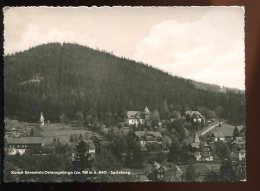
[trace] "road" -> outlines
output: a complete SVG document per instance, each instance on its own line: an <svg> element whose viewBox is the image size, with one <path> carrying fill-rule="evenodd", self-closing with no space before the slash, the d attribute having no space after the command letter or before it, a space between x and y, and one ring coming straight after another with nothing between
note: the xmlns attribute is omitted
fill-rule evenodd
<svg viewBox="0 0 260 191"><path fill-rule="evenodd" d="M203 136L204 135L219 125L219 123L212 125L208 127L199 133L199 136ZM222 124L227 121L225 120L220 122L222 123Z"/></svg>

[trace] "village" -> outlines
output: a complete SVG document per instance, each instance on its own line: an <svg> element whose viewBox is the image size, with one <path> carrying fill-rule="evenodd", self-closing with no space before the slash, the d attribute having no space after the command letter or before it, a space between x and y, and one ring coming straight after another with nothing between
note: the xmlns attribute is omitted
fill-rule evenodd
<svg viewBox="0 0 260 191"><path fill-rule="evenodd" d="M147 106L143 111L125 111L123 121L106 123L88 115L84 116L80 113L76 114L77 118L72 121L66 121L61 115L61 121L53 123L44 118L42 111L39 116L39 121L34 123L21 122L16 120L5 119L5 152L9 160L25 156L59 156L68 161L72 165L73 169L82 170L104 170L109 163L104 162L104 166L100 165L102 157L103 153L110 152L113 157L121 164L120 169L112 169L115 170L131 171L131 175L127 177L133 181L173 181L177 182L188 181L218 181L220 176L225 176L240 181L245 180L245 125L233 126L229 124L223 119L208 119L198 111L186 111L182 115L179 113L166 120L160 120L158 112L150 112ZM91 177L95 180L100 181L105 180L99 177ZM71 178L73 182L73 177L66 177L67 182ZM114 182L121 180L111 178ZM231 168L232 172L224 172ZM227 166L231 161L231 167Z"/></svg>

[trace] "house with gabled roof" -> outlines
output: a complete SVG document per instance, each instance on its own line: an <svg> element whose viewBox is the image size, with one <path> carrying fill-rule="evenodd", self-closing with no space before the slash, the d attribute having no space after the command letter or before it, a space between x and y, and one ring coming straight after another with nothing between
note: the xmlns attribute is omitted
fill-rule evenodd
<svg viewBox="0 0 260 191"><path fill-rule="evenodd" d="M193 141L190 145L190 155L194 157L196 161L213 161L213 154L212 149L206 142L204 143L201 142L197 133L195 133Z"/></svg>
<svg viewBox="0 0 260 191"><path fill-rule="evenodd" d="M237 159L241 161L244 160L245 160L246 156L246 152L245 137L237 137L231 144L231 148L232 154L236 156Z"/></svg>
<svg viewBox="0 0 260 191"><path fill-rule="evenodd" d="M162 145L163 138L161 134L161 133L153 131L135 131L134 134L134 142L139 142L141 147L141 150L145 151L147 150L147 146L152 144L154 143Z"/></svg>
<svg viewBox="0 0 260 191"><path fill-rule="evenodd" d="M127 122L129 126L133 125L144 124L145 118L144 114L142 112L138 111L128 111L127 114Z"/></svg>
<svg viewBox="0 0 260 191"><path fill-rule="evenodd" d="M127 119L125 121L129 126L138 125L143 125L148 119L149 121L150 116L150 112L146 106L143 112L141 111L127 111Z"/></svg>
<svg viewBox="0 0 260 191"><path fill-rule="evenodd" d="M34 153L41 153L41 151L44 145L46 144L44 139L40 137L17 137L19 138L11 137L6 137L5 140L6 150L8 155L17 155L15 154L23 155L29 152L33 154Z"/></svg>
<svg viewBox="0 0 260 191"><path fill-rule="evenodd" d="M211 140L215 142L220 141L225 141L225 136L223 132L217 131L219 132L213 132L211 135Z"/></svg>
<svg viewBox="0 0 260 191"><path fill-rule="evenodd" d="M197 124L205 125L205 116L204 116L198 111L186 111L185 114L186 117L194 123L199 123Z"/></svg>

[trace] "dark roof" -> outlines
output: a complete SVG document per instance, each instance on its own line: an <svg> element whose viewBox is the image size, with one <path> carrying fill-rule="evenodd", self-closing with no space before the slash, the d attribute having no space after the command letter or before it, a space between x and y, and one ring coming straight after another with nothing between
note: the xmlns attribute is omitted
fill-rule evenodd
<svg viewBox="0 0 260 191"><path fill-rule="evenodd" d="M93 141L90 139L83 138L83 141L88 145L90 149L95 149L95 145ZM77 145L79 144L80 140L78 139L75 140L75 138L73 142L69 142L68 141L67 146L72 148Z"/></svg>
<svg viewBox="0 0 260 191"><path fill-rule="evenodd" d="M88 145L90 149L95 149L95 145L93 141L91 140L84 140Z"/></svg>
<svg viewBox="0 0 260 191"><path fill-rule="evenodd" d="M193 143L200 143L200 142L199 138L198 133L195 133L194 139Z"/></svg>
<svg viewBox="0 0 260 191"><path fill-rule="evenodd" d="M18 137L20 138L7 137L6 140L7 144L40 144L44 143L44 139L40 137Z"/></svg>
<svg viewBox="0 0 260 191"><path fill-rule="evenodd" d="M147 135L152 135L156 137L161 137L162 139L162 137L161 133L153 131L136 131L134 132L136 136L141 137L142 137L146 134Z"/></svg>
<svg viewBox="0 0 260 191"><path fill-rule="evenodd" d="M191 142L191 147L194 148L200 148L200 143L196 142L192 143Z"/></svg>
<svg viewBox="0 0 260 191"><path fill-rule="evenodd" d="M224 134L222 133L224 132L213 132L212 135L216 138L225 138Z"/></svg>

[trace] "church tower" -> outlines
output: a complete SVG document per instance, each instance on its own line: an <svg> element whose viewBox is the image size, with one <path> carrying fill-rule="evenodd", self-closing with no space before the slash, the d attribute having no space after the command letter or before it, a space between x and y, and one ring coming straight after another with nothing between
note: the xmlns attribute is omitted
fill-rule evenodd
<svg viewBox="0 0 260 191"><path fill-rule="evenodd" d="M150 112L147 106L146 106L144 110L145 120L149 120L150 118Z"/></svg>
<svg viewBox="0 0 260 191"><path fill-rule="evenodd" d="M195 132L194 143L200 143L200 140L197 132L196 134Z"/></svg>
<svg viewBox="0 0 260 191"><path fill-rule="evenodd" d="M40 125L43 126L44 126L44 120L43 113L41 111L40 120Z"/></svg>

